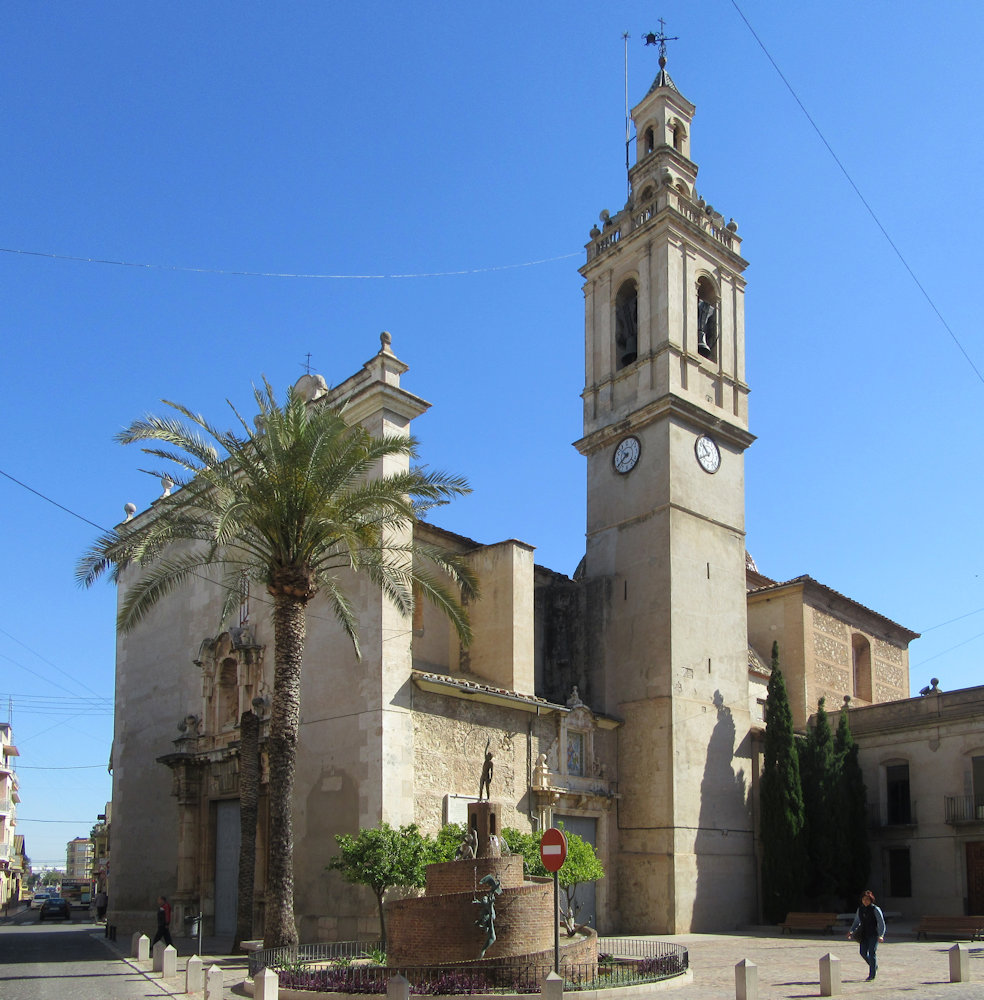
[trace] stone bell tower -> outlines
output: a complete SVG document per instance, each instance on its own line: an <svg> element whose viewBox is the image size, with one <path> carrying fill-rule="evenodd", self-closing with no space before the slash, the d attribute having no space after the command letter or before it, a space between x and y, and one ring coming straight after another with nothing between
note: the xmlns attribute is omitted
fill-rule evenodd
<svg viewBox="0 0 984 1000"><path fill-rule="evenodd" d="M584 267L585 327L584 435L575 445L587 459L587 543L584 578L588 596L592 699L605 711L620 718L618 836L615 870L618 920L627 933L730 929L751 918L757 908L752 832L745 582L743 453L754 439L747 429L747 388L744 372L744 268L737 228L696 193L697 166L691 158L691 132L695 109L666 73L665 36L651 36L660 46L660 70L648 92L631 112L636 131L636 158L628 173L630 193L625 207L592 230Z"/></svg>

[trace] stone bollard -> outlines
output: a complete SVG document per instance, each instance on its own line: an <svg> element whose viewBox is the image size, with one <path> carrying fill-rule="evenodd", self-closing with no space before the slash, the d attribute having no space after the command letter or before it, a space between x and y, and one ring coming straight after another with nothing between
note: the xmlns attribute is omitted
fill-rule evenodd
<svg viewBox="0 0 984 1000"><path fill-rule="evenodd" d="M546 1000L562 1000L564 993L564 981L562 977L552 970L542 981L541 994Z"/></svg>
<svg viewBox="0 0 984 1000"><path fill-rule="evenodd" d="M187 961L186 974L186 982L185 991L187 994L203 992L205 981L204 967L201 957L194 955Z"/></svg>
<svg viewBox="0 0 984 1000"><path fill-rule="evenodd" d="M278 1000L279 994L279 979L278 974L269 968L265 968L254 977L254 1000ZM407 987L405 996L409 996L409 983L404 978L403 981ZM394 977L390 981L391 985L395 979L402 979L402 977ZM390 985L387 989L388 997L390 994Z"/></svg>
<svg viewBox="0 0 984 1000"><path fill-rule="evenodd" d="M172 978L176 976L177 972L177 952L173 945L169 945L161 952L161 970L163 978Z"/></svg>
<svg viewBox="0 0 984 1000"><path fill-rule="evenodd" d="M971 981L969 954L967 945L955 944L948 951L949 959L950 983Z"/></svg>
<svg viewBox="0 0 984 1000"><path fill-rule="evenodd" d="M736 1000L758 1000L758 987L757 968L756 964L746 959L735 965Z"/></svg>
<svg viewBox="0 0 984 1000"><path fill-rule="evenodd" d="M394 975L387 981L387 1000L409 1000L410 989L410 985L407 979L401 975Z"/></svg>
<svg viewBox="0 0 984 1000"><path fill-rule="evenodd" d="M150 939L145 935L141 934L137 939L136 944L136 949L134 957L141 961L149 960L150 954Z"/></svg>
<svg viewBox="0 0 984 1000"><path fill-rule="evenodd" d="M833 996L841 993L841 971L839 958L829 953L821 958L819 962L820 986L820 996Z"/></svg>
<svg viewBox="0 0 984 1000"><path fill-rule="evenodd" d="M166 946L165 946L163 941L158 941L153 947L152 951L153 967L153 972L161 972L163 968L163 954Z"/></svg>
<svg viewBox="0 0 984 1000"><path fill-rule="evenodd" d="M206 979L205 1000L222 1000L224 991L223 973L221 968L216 965L212 965L208 970Z"/></svg>
<svg viewBox="0 0 984 1000"><path fill-rule="evenodd" d="M138 943L140 938L144 936L141 932L135 931L132 935L131 939L130 956L136 958L138 955Z"/></svg>

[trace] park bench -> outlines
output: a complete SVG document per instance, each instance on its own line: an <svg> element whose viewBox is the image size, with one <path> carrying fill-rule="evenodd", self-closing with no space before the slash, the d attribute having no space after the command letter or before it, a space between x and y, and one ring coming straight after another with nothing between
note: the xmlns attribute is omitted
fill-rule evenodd
<svg viewBox="0 0 984 1000"><path fill-rule="evenodd" d="M952 938L967 938L971 940L984 940L984 915L954 915L952 916L923 916L916 929L917 940L930 936Z"/></svg>
<svg viewBox="0 0 984 1000"><path fill-rule="evenodd" d="M838 915L834 913L822 912L789 912L786 916L786 920L780 924L782 931L810 931L831 933L838 920Z"/></svg>

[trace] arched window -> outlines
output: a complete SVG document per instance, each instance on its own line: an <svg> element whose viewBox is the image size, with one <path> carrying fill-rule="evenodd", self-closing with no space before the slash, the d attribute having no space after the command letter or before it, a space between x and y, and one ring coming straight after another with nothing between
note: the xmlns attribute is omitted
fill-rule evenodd
<svg viewBox="0 0 984 1000"><path fill-rule="evenodd" d="M652 153L655 148L655 135L653 127L650 126L645 133L645 150L646 154Z"/></svg>
<svg viewBox="0 0 984 1000"><path fill-rule="evenodd" d="M683 126L680 122L676 121L671 124L671 134L673 148L680 152L683 152L685 143L686 133Z"/></svg>
<svg viewBox="0 0 984 1000"><path fill-rule="evenodd" d="M629 279L622 284L617 293L615 303L615 323L616 371L636 362L638 349L638 321L637 288L634 280Z"/></svg>
<svg viewBox="0 0 984 1000"><path fill-rule="evenodd" d="M698 281L697 286L698 352L701 356L716 362L718 358L718 301L716 291L711 281L702 276Z"/></svg>
<svg viewBox="0 0 984 1000"><path fill-rule="evenodd" d="M871 659L870 642L865 636L855 633L852 637L853 696L861 700L871 702L872 696Z"/></svg>

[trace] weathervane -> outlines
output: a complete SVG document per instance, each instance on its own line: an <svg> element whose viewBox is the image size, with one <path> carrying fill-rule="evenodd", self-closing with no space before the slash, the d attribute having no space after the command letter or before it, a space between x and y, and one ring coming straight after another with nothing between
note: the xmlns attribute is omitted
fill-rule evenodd
<svg viewBox="0 0 984 1000"><path fill-rule="evenodd" d="M677 36L671 37L665 35L665 20L659 17L660 33L649 32L642 36L647 46L654 45L659 45L659 64L661 69L665 67L666 63L666 41L672 41L679 40Z"/></svg>

